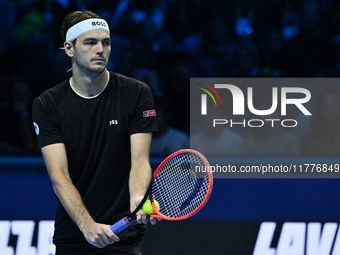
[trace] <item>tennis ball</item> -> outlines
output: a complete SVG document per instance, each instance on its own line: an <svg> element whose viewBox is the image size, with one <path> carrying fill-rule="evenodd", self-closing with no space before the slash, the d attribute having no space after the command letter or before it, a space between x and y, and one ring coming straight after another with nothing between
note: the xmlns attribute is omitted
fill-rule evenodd
<svg viewBox="0 0 340 255"><path fill-rule="evenodd" d="M144 203L142 208L145 214L147 215L151 215L155 214L155 212L153 208L150 200L149 199L144 202L146 203ZM154 203L157 209L159 210L160 208L159 203L155 200L154 199Z"/></svg>

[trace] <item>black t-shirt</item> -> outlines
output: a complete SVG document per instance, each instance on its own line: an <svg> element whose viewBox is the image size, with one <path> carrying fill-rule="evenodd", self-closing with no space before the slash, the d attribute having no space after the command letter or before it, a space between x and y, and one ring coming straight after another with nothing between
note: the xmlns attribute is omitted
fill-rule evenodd
<svg viewBox="0 0 340 255"><path fill-rule="evenodd" d="M66 148L69 171L72 181L79 192L87 209L96 222L107 224L112 224L117 220L129 214L130 201L128 183L131 164L130 141L130 135L137 133L144 133L157 131L157 126L151 89L146 84L110 71L110 78L104 90L97 96L90 98L81 97L72 88L67 80L48 90L34 100L33 107L33 119L38 141L39 148L56 143L64 143ZM75 242L86 240L59 201L56 213L54 243ZM128 231L122 233L121 241L129 241L124 239L124 234L129 235ZM132 238L127 235L126 239ZM140 231L137 226L136 231Z"/></svg>

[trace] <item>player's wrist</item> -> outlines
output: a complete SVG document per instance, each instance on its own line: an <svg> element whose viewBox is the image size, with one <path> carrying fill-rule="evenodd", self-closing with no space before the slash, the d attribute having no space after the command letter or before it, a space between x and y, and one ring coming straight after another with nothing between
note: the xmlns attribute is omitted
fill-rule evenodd
<svg viewBox="0 0 340 255"><path fill-rule="evenodd" d="M140 195L137 195L130 198L130 206L138 205L142 200L144 196L144 194Z"/></svg>
<svg viewBox="0 0 340 255"><path fill-rule="evenodd" d="M90 217L88 218L87 219L82 221L78 224L78 229L79 227L80 231L84 233L85 232L89 231L89 230L91 227L92 226L97 223Z"/></svg>

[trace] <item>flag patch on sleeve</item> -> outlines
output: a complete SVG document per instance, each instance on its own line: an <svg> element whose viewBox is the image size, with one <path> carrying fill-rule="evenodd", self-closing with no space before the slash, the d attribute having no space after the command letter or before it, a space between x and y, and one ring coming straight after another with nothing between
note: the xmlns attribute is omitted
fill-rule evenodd
<svg viewBox="0 0 340 255"><path fill-rule="evenodd" d="M143 111L143 117L147 117L156 116L156 111L154 110L146 110L148 111Z"/></svg>

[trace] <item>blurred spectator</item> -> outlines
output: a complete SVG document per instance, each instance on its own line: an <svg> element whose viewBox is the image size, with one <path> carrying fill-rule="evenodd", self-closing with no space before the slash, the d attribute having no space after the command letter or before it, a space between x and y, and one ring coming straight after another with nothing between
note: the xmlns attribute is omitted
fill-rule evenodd
<svg viewBox="0 0 340 255"><path fill-rule="evenodd" d="M263 63L262 64L266 70L267 76L276 77L280 77L284 66L284 56L285 42L282 33L281 29L271 29L266 32L264 40L260 43L261 49L261 54Z"/></svg>
<svg viewBox="0 0 340 255"><path fill-rule="evenodd" d="M17 27L16 31L16 35L19 41L28 41L33 37L42 36L46 28L46 25L43 13L39 12L34 6L30 8L26 14L22 16Z"/></svg>
<svg viewBox="0 0 340 255"><path fill-rule="evenodd" d="M34 79L43 77L49 70L49 47L50 37L47 29L50 24L45 20L44 3L40 1L27 4L25 12L17 19L15 34L16 37L15 52L20 55L20 61L18 62L18 66L24 79Z"/></svg>
<svg viewBox="0 0 340 255"><path fill-rule="evenodd" d="M161 40L161 32L157 29L156 25L150 17L146 17L144 20L138 23L136 33L137 36L133 42L133 47L136 51L138 55L139 64L142 64L148 68L156 66L158 62L159 53L161 49L160 38Z"/></svg>
<svg viewBox="0 0 340 255"><path fill-rule="evenodd" d="M137 61L136 59L137 57L134 51L126 46L122 51L120 51L117 57L117 61L116 61L114 70L117 72L127 76L132 76L132 74L135 70L137 67Z"/></svg>
<svg viewBox="0 0 340 255"><path fill-rule="evenodd" d="M178 150L190 148L189 136L186 133L175 128L170 125L171 119L175 117L173 114L172 107L171 108L172 102L168 98L164 97L155 97L155 102L158 121L159 131L153 134L152 142L150 150L150 154L155 156L156 155L168 155Z"/></svg>
<svg viewBox="0 0 340 255"><path fill-rule="evenodd" d="M202 58L199 63L202 67L202 73L204 77L220 77L224 76L224 68L230 68L233 64L233 52L235 48L235 43L232 38L231 33L228 29L224 19L220 16L213 16L212 20L208 21L208 26L204 34L202 45Z"/></svg>
<svg viewBox="0 0 340 255"><path fill-rule="evenodd" d="M208 12L214 8L214 3L212 4L208 1L204 0L196 1L188 0L174 1L166 1L166 8L164 11L164 30L168 31L172 35L175 42L181 42L186 36L190 35L195 34L200 31L210 17Z"/></svg>
<svg viewBox="0 0 340 255"><path fill-rule="evenodd" d="M131 73L131 77L144 82L152 89L153 93L155 96L159 96L163 94L159 82L159 78L157 72L151 69L145 68L136 68L132 74Z"/></svg>
<svg viewBox="0 0 340 255"><path fill-rule="evenodd" d="M227 76L234 77L256 77L260 76L260 73L258 51L257 45L250 40L240 40L237 44L235 50L235 58L234 67Z"/></svg>
<svg viewBox="0 0 340 255"><path fill-rule="evenodd" d="M136 58L137 57L136 53L132 49L131 42L128 38L116 34L112 34L114 35L111 35L111 45L112 45L109 65L108 68L112 67L112 70L118 71L118 73L121 69L121 73L127 75L132 72L132 71L135 67L137 63ZM131 70L126 70L129 69Z"/></svg>
<svg viewBox="0 0 340 255"><path fill-rule="evenodd" d="M44 84L40 84L39 82L39 91L43 92L44 91L52 86L57 84L61 82L71 76L70 72L66 72L70 69L71 65L68 57L63 50L61 50L54 52L54 53L51 57L50 61L50 65L52 68L53 72L49 75L48 80L49 81Z"/></svg>
<svg viewBox="0 0 340 255"><path fill-rule="evenodd" d="M284 66L285 64L284 73L285 76L302 77L310 77L317 71L325 67L335 67L335 47L333 39L327 32L326 24L322 24L319 10L317 5L312 1L305 1L301 7L300 18L300 25L299 34L287 42L287 46L285 52Z"/></svg>

